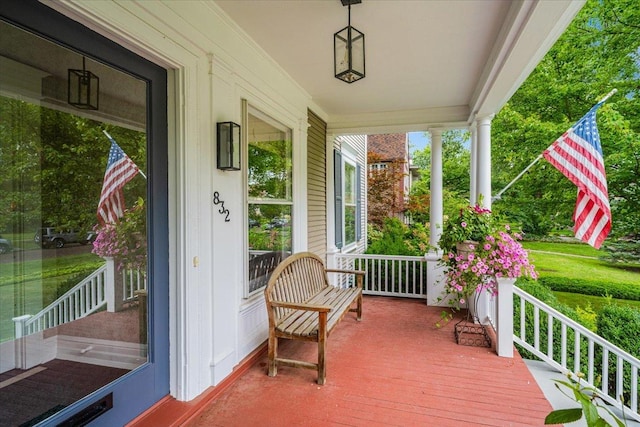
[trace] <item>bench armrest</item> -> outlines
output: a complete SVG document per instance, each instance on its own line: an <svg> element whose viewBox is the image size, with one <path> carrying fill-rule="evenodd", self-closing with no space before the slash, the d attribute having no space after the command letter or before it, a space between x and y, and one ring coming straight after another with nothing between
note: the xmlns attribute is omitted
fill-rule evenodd
<svg viewBox="0 0 640 427"><path fill-rule="evenodd" d="M302 303L295 303L276 301L272 301L268 303L272 307L292 309L308 311L327 312L331 311L332 308L329 306L324 306L314 305Z"/></svg>
<svg viewBox="0 0 640 427"><path fill-rule="evenodd" d="M365 271L355 270L330 269L326 269L324 270L328 273L337 273L352 274L356 275L356 286L361 289L363 288L363 279L366 273Z"/></svg>
<svg viewBox="0 0 640 427"><path fill-rule="evenodd" d="M324 270L328 273L337 273L354 274L363 276L367 273L365 271L355 270L332 269L331 269Z"/></svg>

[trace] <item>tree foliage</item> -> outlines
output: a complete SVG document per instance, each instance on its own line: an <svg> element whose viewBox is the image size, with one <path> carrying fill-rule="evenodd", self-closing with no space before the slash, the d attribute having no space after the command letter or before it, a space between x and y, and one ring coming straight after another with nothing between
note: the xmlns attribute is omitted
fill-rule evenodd
<svg viewBox="0 0 640 427"><path fill-rule="evenodd" d="M96 211L101 191L110 145L102 130L107 130L142 171L146 171L146 133L109 125L63 112L0 96L0 163L3 167L3 173L0 177L1 200L0 205L0 230L32 231L41 226L67 227L85 231L91 229L96 222ZM125 186L126 205L131 206L139 197L146 197L146 180L139 175Z"/></svg>
<svg viewBox="0 0 640 427"><path fill-rule="evenodd" d="M368 173L367 182L367 212L368 222L381 229L384 224L385 218L397 215L405 210L404 201L404 161L396 160L397 161L385 162L385 167L376 169L370 169ZM368 152L368 165L379 164L383 161L378 153Z"/></svg>

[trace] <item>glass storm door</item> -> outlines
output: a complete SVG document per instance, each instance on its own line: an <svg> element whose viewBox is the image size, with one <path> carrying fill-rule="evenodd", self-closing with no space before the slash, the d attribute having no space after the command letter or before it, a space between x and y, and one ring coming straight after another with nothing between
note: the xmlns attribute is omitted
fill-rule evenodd
<svg viewBox="0 0 640 427"><path fill-rule="evenodd" d="M166 72L35 1L7 1L0 10L0 220L0 425L82 425L90 419L101 425L123 425L168 393L168 296Z"/></svg>

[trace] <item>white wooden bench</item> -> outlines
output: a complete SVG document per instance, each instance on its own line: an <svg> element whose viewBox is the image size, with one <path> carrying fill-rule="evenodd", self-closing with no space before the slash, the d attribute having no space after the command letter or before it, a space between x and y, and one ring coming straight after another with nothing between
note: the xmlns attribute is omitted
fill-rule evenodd
<svg viewBox="0 0 640 427"><path fill-rule="evenodd" d="M265 298L269 317L268 366L268 376L276 376L278 365L316 369L318 373L317 384L324 384L326 376L325 350L327 337L347 312L352 311L356 312L356 319L360 322L362 313L362 281L365 273L360 271L325 269L323 262L318 256L309 252L302 252L286 258L273 272L265 290ZM318 363L278 358L278 338L318 342ZM338 288L329 284L327 273L332 272L355 274L355 285L347 288Z"/></svg>

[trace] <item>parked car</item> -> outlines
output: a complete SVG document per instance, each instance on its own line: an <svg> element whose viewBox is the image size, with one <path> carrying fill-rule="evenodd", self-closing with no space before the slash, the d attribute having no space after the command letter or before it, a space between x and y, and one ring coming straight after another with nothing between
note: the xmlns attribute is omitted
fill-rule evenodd
<svg viewBox="0 0 640 427"><path fill-rule="evenodd" d="M12 246L11 241L7 240L9 239L3 238L0 234L0 254L8 253L8 252L12 251Z"/></svg>
<svg viewBox="0 0 640 427"><path fill-rule="evenodd" d="M289 225L289 223L288 219L284 218L274 218L266 225L265 229L270 230L276 228L282 228L288 225Z"/></svg>
<svg viewBox="0 0 640 427"><path fill-rule="evenodd" d="M52 248L50 247L61 248L70 243L77 243L85 245L94 241L96 237L96 233L92 231L84 234L74 230L67 230L54 227L44 227L36 231L34 238L35 243L44 248Z"/></svg>

